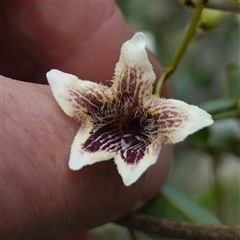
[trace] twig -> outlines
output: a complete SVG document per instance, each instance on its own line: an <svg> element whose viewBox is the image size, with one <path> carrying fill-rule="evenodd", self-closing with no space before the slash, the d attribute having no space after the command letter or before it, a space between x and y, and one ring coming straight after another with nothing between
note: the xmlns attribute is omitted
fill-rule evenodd
<svg viewBox="0 0 240 240"><path fill-rule="evenodd" d="M149 216L134 212L133 212L116 222L118 224L132 228L141 231L161 236L181 239L200 240L240 240L240 225L227 226L221 225L195 224L197 223L180 222L172 221Z"/></svg>
<svg viewBox="0 0 240 240"><path fill-rule="evenodd" d="M212 9L226 11L234 13L240 13L240 4L238 2L228 1L209 1L205 6L206 8L210 8Z"/></svg>
<svg viewBox="0 0 240 240"><path fill-rule="evenodd" d="M177 67L179 62L189 43L195 34L197 25L198 22L202 11L203 10L204 0L199 0L201 1L197 1L197 3L195 11L192 19L186 34L180 46L177 50L172 59L168 67L164 69L159 79L158 80L154 93L154 96L158 98L163 84L164 82L169 76Z"/></svg>

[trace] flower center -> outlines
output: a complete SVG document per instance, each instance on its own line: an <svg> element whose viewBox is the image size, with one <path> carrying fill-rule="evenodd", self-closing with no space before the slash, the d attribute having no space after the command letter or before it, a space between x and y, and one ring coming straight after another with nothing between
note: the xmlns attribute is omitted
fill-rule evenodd
<svg viewBox="0 0 240 240"><path fill-rule="evenodd" d="M124 134L121 139L121 146L123 150L127 149L131 147L134 147L140 143L142 143L143 139L138 135L130 134Z"/></svg>
<svg viewBox="0 0 240 240"><path fill-rule="evenodd" d="M102 107L91 113L94 119L94 125L92 133L88 140L84 143L84 147L86 151L94 152L103 150L113 152L119 152L124 160L131 164L137 163L139 159L143 156L148 146L157 135L157 129L155 121L151 116L143 111L141 106L133 107L133 104L127 107L124 104L121 108L120 105L113 104L109 105L102 106Z"/></svg>

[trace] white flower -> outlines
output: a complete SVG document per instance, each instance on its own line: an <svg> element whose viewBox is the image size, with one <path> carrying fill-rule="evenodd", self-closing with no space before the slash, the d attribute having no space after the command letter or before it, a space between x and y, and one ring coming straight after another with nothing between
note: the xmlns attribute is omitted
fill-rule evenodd
<svg viewBox="0 0 240 240"><path fill-rule="evenodd" d="M133 38L123 44L119 61L116 66L111 88L100 84L89 81L78 79L76 76L56 70L52 70L47 73L47 78L52 90L54 97L64 112L69 116L73 118L80 123L80 127L74 139L71 149L69 164L70 169L74 170L78 170L87 165L106 160L114 159L119 173L125 185L128 186L135 182L148 167L157 161L161 148L162 144L180 142L190 134L213 123L211 116L203 110L195 106L189 105L179 100L165 99L156 99L152 97L152 87L155 77L152 67L148 59L147 53L145 49L146 40L144 33L136 33Z"/></svg>

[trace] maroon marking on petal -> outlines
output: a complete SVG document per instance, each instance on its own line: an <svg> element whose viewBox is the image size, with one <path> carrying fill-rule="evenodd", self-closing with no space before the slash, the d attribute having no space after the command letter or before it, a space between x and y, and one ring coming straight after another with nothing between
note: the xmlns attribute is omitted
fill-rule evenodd
<svg viewBox="0 0 240 240"><path fill-rule="evenodd" d="M118 129L117 126L108 124L100 128L94 129L93 130L90 137L89 138L84 144L84 149L90 151L90 152L94 152L102 150L106 150L106 149L110 150L112 149L116 151L119 149L119 145L120 139L121 137Z"/></svg>
<svg viewBox="0 0 240 240"><path fill-rule="evenodd" d="M146 149L147 148L142 149L138 149L132 148L133 149L125 150L121 150L120 152L121 156L124 160L127 163L132 165L133 164L137 164L143 157L145 153Z"/></svg>
<svg viewBox="0 0 240 240"><path fill-rule="evenodd" d="M120 78L116 80L118 84L117 86L118 92L120 92L128 86L128 69L126 68L119 74L118 78Z"/></svg>
<svg viewBox="0 0 240 240"><path fill-rule="evenodd" d="M122 149L120 152L121 156L124 160L126 162L129 164L134 164L139 162L139 161L143 156L145 152L147 146L141 133L138 136L135 132L133 133L127 133L122 136L121 141L121 145Z"/></svg>
<svg viewBox="0 0 240 240"><path fill-rule="evenodd" d="M158 123L160 127L160 131L162 129L167 129L171 131L176 129L178 128L187 120L188 116L184 111L179 111L179 109L175 106L170 106L166 103L162 103L164 104L160 104L154 107L153 113L154 117Z"/></svg>
<svg viewBox="0 0 240 240"><path fill-rule="evenodd" d="M166 119L162 121L159 121L160 127L161 128L176 128L180 126L183 121L183 119Z"/></svg>
<svg viewBox="0 0 240 240"><path fill-rule="evenodd" d="M137 85L137 90L135 94L136 97L139 98L137 97L142 97L144 94L145 88L141 87L143 86L143 82L139 82L138 87Z"/></svg>
<svg viewBox="0 0 240 240"><path fill-rule="evenodd" d="M167 111L162 111L160 114L160 118L163 119L175 118L178 117L179 114L178 113L174 111L166 110Z"/></svg>
<svg viewBox="0 0 240 240"><path fill-rule="evenodd" d="M77 105L78 105L82 108L88 109L88 110L93 107L97 107L102 105L103 97L104 93L100 94L102 93L96 91L95 92L93 88L91 92L89 88L85 93L84 90L80 91L75 91L71 89L68 90L71 101L72 102L73 102Z"/></svg>
<svg viewBox="0 0 240 240"><path fill-rule="evenodd" d="M143 77L144 72L142 70L135 67L130 63L129 65L126 65L122 72L117 75L118 79L114 80L117 82L117 91L118 93L125 92L127 93L133 98L137 101L139 100L139 96L141 96L146 92L149 94L149 93L150 92L145 90L151 87L152 83L153 82L149 81L149 87L148 84L146 86L147 79L142 79Z"/></svg>
<svg viewBox="0 0 240 240"><path fill-rule="evenodd" d="M94 120L94 124L93 129L89 138L83 145L83 148L87 151L91 152L102 151L114 152L120 154L124 161L130 164L135 164L142 158L146 151L147 147L157 135L157 129L156 122L150 115L142 111L143 107L139 107L134 100L130 98L126 92L121 95L121 102L114 101L106 105L99 106L99 109L92 108L92 116Z"/></svg>
<svg viewBox="0 0 240 240"><path fill-rule="evenodd" d="M133 68L129 68L130 73L129 76L130 80L129 78L129 88L130 92L134 92L135 88L136 90L136 85L138 77L137 74L137 70Z"/></svg>
<svg viewBox="0 0 240 240"><path fill-rule="evenodd" d="M169 137L164 135L162 135L161 138L161 142L164 143L169 143L170 141L169 142ZM170 132L171 131L167 132L170 133Z"/></svg>

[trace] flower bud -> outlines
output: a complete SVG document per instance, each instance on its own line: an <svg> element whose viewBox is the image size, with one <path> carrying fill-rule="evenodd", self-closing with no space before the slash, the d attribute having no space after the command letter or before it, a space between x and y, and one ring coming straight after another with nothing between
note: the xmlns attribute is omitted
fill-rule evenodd
<svg viewBox="0 0 240 240"><path fill-rule="evenodd" d="M225 12L219 10L207 9L203 9L200 19L200 23L199 27L204 30L211 30L217 27L224 19L226 15Z"/></svg>

